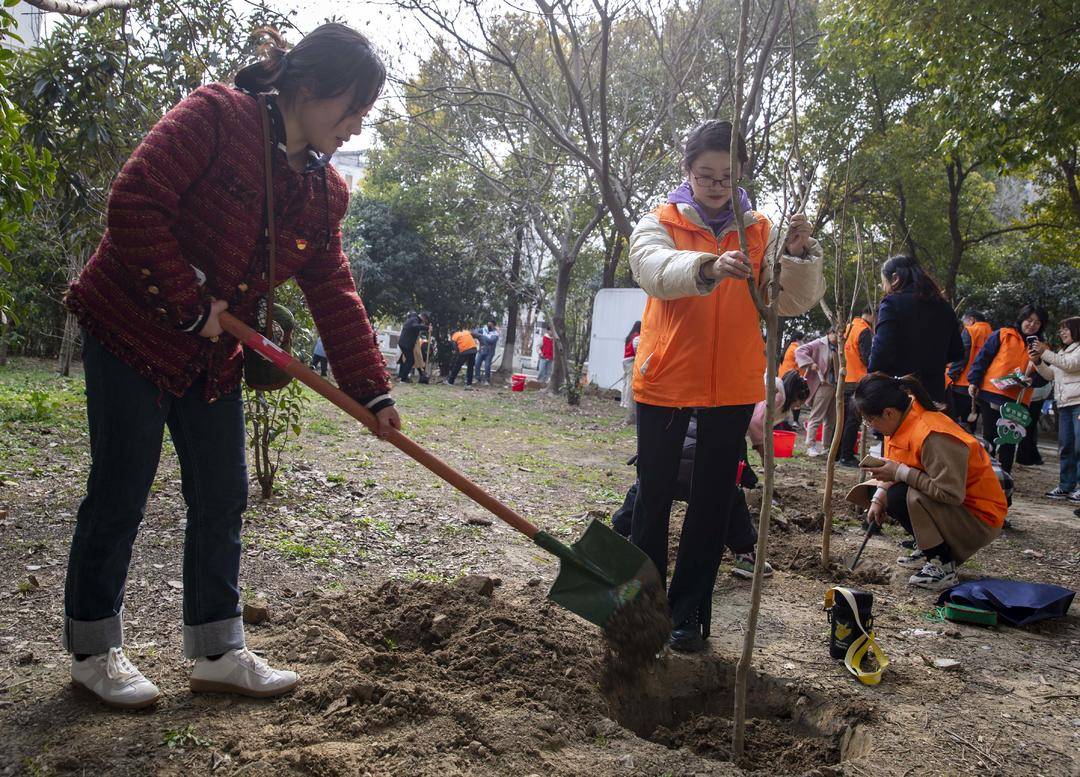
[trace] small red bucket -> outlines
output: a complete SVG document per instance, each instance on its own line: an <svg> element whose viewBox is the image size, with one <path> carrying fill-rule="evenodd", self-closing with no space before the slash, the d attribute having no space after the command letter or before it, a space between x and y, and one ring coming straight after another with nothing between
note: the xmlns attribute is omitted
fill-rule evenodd
<svg viewBox="0 0 1080 777"><path fill-rule="evenodd" d="M511 374L511 390L515 392L523 392L525 389L526 379L526 375L522 374Z"/></svg>
<svg viewBox="0 0 1080 777"><path fill-rule="evenodd" d="M773 434L774 450L774 456L777 458L787 458L793 455L797 433L783 430L774 430Z"/></svg>

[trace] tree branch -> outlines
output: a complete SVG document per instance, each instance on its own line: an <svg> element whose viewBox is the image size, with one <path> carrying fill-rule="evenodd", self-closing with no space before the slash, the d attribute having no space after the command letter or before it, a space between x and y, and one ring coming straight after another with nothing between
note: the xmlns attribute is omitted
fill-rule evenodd
<svg viewBox="0 0 1080 777"><path fill-rule="evenodd" d="M132 4L131 0L96 0L92 2L82 3L71 0L26 0L27 4L31 5L43 11L84 18L89 17L107 9L120 9L125 10L130 8Z"/></svg>

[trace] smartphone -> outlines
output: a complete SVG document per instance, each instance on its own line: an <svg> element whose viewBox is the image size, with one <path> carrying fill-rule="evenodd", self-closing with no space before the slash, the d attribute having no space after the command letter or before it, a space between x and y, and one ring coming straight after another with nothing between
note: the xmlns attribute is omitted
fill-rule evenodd
<svg viewBox="0 0 1080 777"><path fill-rule="evenodd" d="M1028 336L1025 338L1028 348L1030 349L1032 345L1033 345L1040 340L1037 336Z"/></svg>
<svg viewBox="0 0 1080 777"><path fill-rule="evenodd" d="M868 455L864 457L860 463L860 468L875 468L884 466L885 461L872 455Z"/></svg>

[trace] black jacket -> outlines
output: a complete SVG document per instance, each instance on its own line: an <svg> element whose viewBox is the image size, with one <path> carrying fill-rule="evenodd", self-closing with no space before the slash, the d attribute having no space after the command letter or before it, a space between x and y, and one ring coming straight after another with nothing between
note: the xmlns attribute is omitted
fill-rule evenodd
<svg viewBox="0 0 1080 777"><path fill-rule="evenodd" d="M407 318L402 327L399 338L399 345L402 350L411 351L414 347L420 332L425 326L418 315L414 315Z"/></svg>
<svg viewBox="0 0 1080 777"><path fill-rule="evenodd" d="M934 400L941 402L945 400L945 367L963 356L961 326L951 306L944 298L920 298L913 291L902 290L888 295L880 303L868 367L870 371L880 371L898 377L914 372Z"/></svg>

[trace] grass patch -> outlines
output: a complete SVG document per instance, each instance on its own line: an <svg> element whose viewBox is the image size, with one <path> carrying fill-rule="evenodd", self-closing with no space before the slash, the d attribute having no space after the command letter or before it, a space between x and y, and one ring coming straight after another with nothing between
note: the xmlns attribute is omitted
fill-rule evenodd
<svg viewBox="0 0 1080 777"><path fill-rule="evenodd" d="M277 537L264 543L264 546L273 549L286 558L291 560L304 561L308 560L321 564L326 563L331 557L344 553L347 549L344 543L330 538L318 538L311 541L307 541L287 532L280 532Z"/></svg>
<svg viewBox="0 0 1080 777"><path fill-rule="evenodd" d="M162 744L171 749L185 749L197 747L208 747L213 744L212 740L198 735L194 730L194 726L189 724L188 726L181 728L163 730Z"/></svg>

